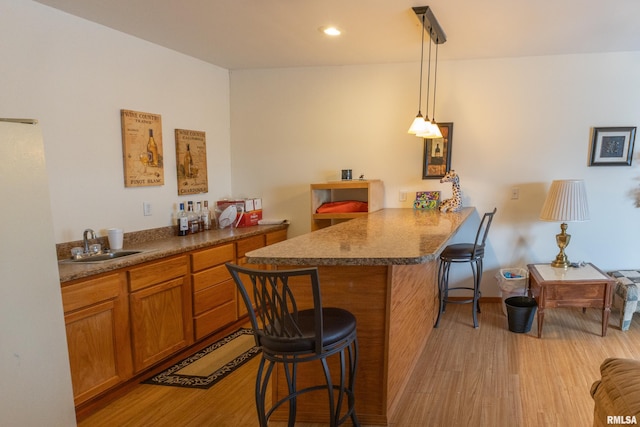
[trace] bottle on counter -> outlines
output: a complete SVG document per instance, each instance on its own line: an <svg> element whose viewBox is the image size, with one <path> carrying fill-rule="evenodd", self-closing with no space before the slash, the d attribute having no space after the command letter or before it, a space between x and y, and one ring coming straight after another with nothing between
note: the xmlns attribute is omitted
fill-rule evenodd
<svg viewBox="0 0 640 427"><path fill-rule="evenodd" d="M177 217L178 227L178 235L181 236L186 236L189 232L189 225L188 216L184 209L184 203L180 203L180 209L178 213L178 219Z"/></svg>
<svg viewBox="0 0 640 427"><path fill-rule="evenodd" d="M194 234L198 233L199 229L199 219L194 210L193 202L192 201L188 201L188 209L187 213L189 221L189 232L190 234Z"/></svg>
<svg viewBox="0 0 640 427"><path fill-rule="evenodd" d="M195 212L197 216L198 222L198 227L199 231L204 231L204 224L202 214L202 203L198 201L197 203L196 201L196 208Z"/></svg>
<svg viewBox="0 0 640 427"><path fill-rule="evenodd" d="M210 230L211 228L211 214L208 205L208 201L204 199L203 204L203 208L201 212L201 218L204 230Z"/></svg>

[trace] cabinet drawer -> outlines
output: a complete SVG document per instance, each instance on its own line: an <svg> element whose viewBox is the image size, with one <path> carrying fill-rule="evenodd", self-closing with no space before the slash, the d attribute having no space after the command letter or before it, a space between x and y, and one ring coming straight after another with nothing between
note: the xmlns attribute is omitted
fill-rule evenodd
<svg viewBox="0 0 640 427"><path fill-rule="evenodd" d="M233 280L228 280L228 281L215 285L209 287L194 294L194 298L193 302L194 306L194 315L199 315L206 311L229 302L235 302L236 296L236 288Z"/></svg>
<svg viewBox="0 0 640 427"><path fill-rule="evenodd" d="M287 239L287 229L282 229L284 230L280 230L266 234L266 244L267 246Z"/></svg>
<svg viewBox="0 0 640 427"><path fill-rule="evenodd" d="M257 235L259 236L254 236L237 241L237 252L236 254L238 258L244 257L247 251L248 252L265 246L265 240L264 235Z"/></svg>
<svg viewBox="0 0 640 427"><path fill-rule="evenodd" d="M186 275L187 273L187 267L186 256L181 256L154 263L141 267L130 269L128 273L130 290L132 292L175 278Z"/></svg>
<svg viewBox="0 0 640 427"><path fill-rule="evenodd" d="M574 284L560 285L547 285L546 298L548 300L571 300L578 301L594 300L603 303L606 290L606 284L588 284L584 283L578 285Z"/></svg>
<svg viewBox="0 0 640 427"><path fill-rule="evenodd" d="M61 291L62 293L63 307L65 313L71 311L107 300L116 298L120 295L121 289L121 280L124 280L124 276L117 274L113 274L107 276L83 281L83 282L63 287Z"/></svg>
<svg viewBox="0 0 640 427"><path fill-rule="evenodd" d="M221 265L198 273L193 274L193 291L196 292L200 291L210 286L218 284L227 280L231 279L231 275L225 265Z"/></svg>
<svg viewBox="0 0 640 427"><path fill-rule="evenodd" d="M237 320L236 306L235 301L233 301L222 305L203 314L195 318L195 330L196 340L200 339L221 328Z"/></svg>
<svg viewBox="0 0 640 427"><path fill-rule="evenodd" d="M233 243L223 245L204 250L191 254L192 271L195 272L210 267L228 262L232 262L234 257L234 248Z"/></svg>

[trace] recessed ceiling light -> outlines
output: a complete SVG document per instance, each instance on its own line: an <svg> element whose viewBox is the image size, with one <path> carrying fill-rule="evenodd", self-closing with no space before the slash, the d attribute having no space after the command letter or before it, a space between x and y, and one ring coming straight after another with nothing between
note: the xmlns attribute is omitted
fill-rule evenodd
<svg viewBox="0 0 640 427"><path fill-rule="evenodd" d="M337 36L341 34L341 30L333 26L324 26L319 28L319 32L320 31L329 36Z"/></svg>

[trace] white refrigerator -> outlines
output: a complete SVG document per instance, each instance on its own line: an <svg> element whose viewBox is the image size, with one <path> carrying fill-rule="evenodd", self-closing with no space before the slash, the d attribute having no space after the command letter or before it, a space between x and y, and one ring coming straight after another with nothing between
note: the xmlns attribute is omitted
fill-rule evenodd
<svg viewBox="0 0 640 427"><path fill-rule="evenodd" d="M74 406L53 228L48 182L45 165L43 139L40 127L35 120L0 119L0 200L2 212L0 216L0 359L0 426L76 426Z"/></svg>

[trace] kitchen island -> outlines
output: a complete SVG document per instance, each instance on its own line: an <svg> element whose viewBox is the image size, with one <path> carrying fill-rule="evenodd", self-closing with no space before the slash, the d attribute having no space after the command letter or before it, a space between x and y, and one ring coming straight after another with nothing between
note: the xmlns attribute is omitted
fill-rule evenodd
<svg viewBox="0 0 640 427"><path fill-rule="evenodd" d="M320 276L323 305L346 308L356 316L360 351L356 379L356 409L359 420L364 424L387 425L431 331L437 314L437 274L438 256L449 240L473 212L474 208L465 208L456 213L445 213L407 209L384 209L360 218L345 222L247 253L247 263L272 265L278 268L298 268L302 266L318 266ZM319 394L299 397L297 421L314 422L327 422L326 403ZM300 366L299 377L300 387L310 384L321 384L324 380L317 366ZM288 393L276 379L273 390L275 401ZM312 303L308 294L301 302L303 309ZM286 418L286 411L273 415Z"/></svg>

